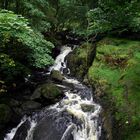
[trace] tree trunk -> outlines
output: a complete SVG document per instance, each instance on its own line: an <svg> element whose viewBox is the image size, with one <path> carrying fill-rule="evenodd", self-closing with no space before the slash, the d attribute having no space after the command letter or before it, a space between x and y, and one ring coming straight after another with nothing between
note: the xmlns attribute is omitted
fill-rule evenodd
<svg viewBox="0 0 140 140"><path fill-rule="evenodd" d="M4 0L4 9L6 9L7 11L8 7L8 0Z"/></svg>
<svg viewBox="0 0 140 140"><path fill-rule="evenodd" d="M19 7L20 5L19 4L19 0L16 0L16 6L15 11L18 15L19 11Z"/></svg>

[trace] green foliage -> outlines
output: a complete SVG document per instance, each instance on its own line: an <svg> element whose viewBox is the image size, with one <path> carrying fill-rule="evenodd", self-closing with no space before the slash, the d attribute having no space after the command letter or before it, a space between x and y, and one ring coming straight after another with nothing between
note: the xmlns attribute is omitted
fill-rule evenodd
<svg viewBox="0 0 140 140"><path fill-rule="evenodd" d="M15 62L12 58L8 57L10 56L6 54L0 54L0 73L2 74L0 78L4 79L7 83L7 81L10 82L11 80L11 83L13 79L17 80L22 74L23 77L30 73L30 70L26 67L20 63L19 62Z"/></svg>
<svg viewBox="0 0 140 140"><path fill-rule="evenodd" d="M137 132L137 129L139 129L140 113L140 102L139 104L140 96L139 92L140 90L140 78L139 80L140 72L139 70L140 66L140 42L138 41L134 41L122 39L106 38L105 38L98 43L97 48L97 53L95 61L94 60L93 65L90 69L88 75L90 80L94 85L102 91L100 92L105 92L107 97L108 97L108 100L114 104L116 109L115 114L116 119L119 120L124 130L123 134L125 139L130 136L133 132ZM129 124L131 125L127 125L127 121Z"/></svg>
<svg viewBox="0 0 140 140"><path fill-rule="evenodd" d="M40 33L33 31L29 25L28 20L23 17L19 15L17 15L12 12L5 10L1 10L0 13L0 72L1 74L0 79L2 78L3 80L10 81L14 79L14 80L19 78L17 77L23 77L29 73L29 68L35 67L36 68L44 68L49 65L53 63L53 60L51 56L50 57L51 49L54 47L52 43L45 40L43 36Z"/></svg>
<svg viewBox="0 0 140 140"><path fill-rule="evenodd" d="M21 14L27 18L28 18L31 25L34 29L39 31L42 32L51 31L49 30L55 31L59 31L63 30L70 29L76 30L77 27L78 29L80 25L85 26L86 20L86 14L88 6L87 7L88 3L92 3L90 1L86 2L77 1L67 0L53 0L55 1L47 0L20 0L17 4L17 1L9 1L7 6L6 9L14 11ZM3 6L0 7L4 8Z"/></svg>
<svg viewBox="0 0 140 140"><path fill-rule="evenodd" d="M116 30L116 32L121 33L124 31L131 30L135 32L140 30L139 26L140 24L140 2L137 0L122 0L124 1L112 0L108 1L108 0L57 0L22 0L17 0L13 1L11 0L7 2L7 5L5 4L7 0L3 0L1 4L1 7L6 9L11 10L19 14L19 13L28 18L31 25L34 29L40 31L40 32L53 31L60 31L68 29L74 31L72 32L77 33L81 35L90 35L98 33L110 32L112 30ZM88 28L88 31L85 29Z"/></svg>
<svg viewBox="0 0 140 140"><path fill-rule="evenodd" d="M52 59L49 54L51 53L51 49L54 47L53 44L45 40L41 34L33 31L28 25L28 21L24 18L21 16L16 15L11 12L5 11L1 11L0 16L0 36L1 41L0 43L2 51L6 53L12 57L15 58L21 57L19 60L23 61L26 60L32 66L38 67L41 68L46 66L47 65L52 64ZM22 57L20 56L19 55L21 52Z"/></svg>
<svg viewBox="0 0 140 140"><path fill-rule="evenodd" d="M90 31L92 34L95 33L99 33L110 32L111 30L115 30L120 33L124 31L130 30L135 31L139 31L140 19L139 21L140 15L140 9L139 11L140 4L139 2L135 0L129 1L124 1L110 0L112 1L104 0L99 0L98 3L98 7L89 10L88 15Z"/></svg>
<svg viewBox="0 0 140 140"><path fill-rule="evenodd" d="M110 21L106 20L107 16L102 9L98 7L99 8L96 8L92 10L91 10L87 13L87 17L89 21L89 27L88 31L89 29L89 34L102 33L107 32L105 31L110 31L112 29L112 25L111 25Z"/></svg>
<svg viewBox="0 0 140 140"><path fill-rule="evenodd" d="M22 6L24 10L25 11L21 11L21 14L28 18L30 22L30 23L34 29L39 31L42 32L49 30L51 27L50 22L51 24L49 17L52 16L53 16L53 10L50 6L49 8L49 3L45 0L29 0L31 1L26 0L22 2L23 5Z"/></svg>

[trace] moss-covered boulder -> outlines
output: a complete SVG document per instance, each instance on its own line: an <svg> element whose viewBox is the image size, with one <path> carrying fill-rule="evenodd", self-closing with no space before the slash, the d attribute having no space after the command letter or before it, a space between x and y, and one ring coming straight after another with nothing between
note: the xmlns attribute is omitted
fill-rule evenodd
<svg viewBox="0 0 140 140"><path fill-rule="evenodd" d="M114 113L115 119L120 123L116 123L116 127L120 128L116 131L116 136L119 132L119 135L118 140L119 138L125 140L132 139L130 139L130 135L132 135L137 134L140 130L140 75L140 41L135 41L123 39L110 38L106 38L102 40L97 44L97 51L96 58L93 64L89 70L88 75L89 80L96 88L96 94L99 98L103 97L102 98L105 102L112 103L113 106L109 107L115 109ZM131 138L134 140L136 139Z"/></svg>
<svg viewBox="0 0 140 140"><path fill-rule="evenodd" d="M0 125L3 124L8 123L10 121L12 114L12 112L10 108L8 108L10 107L4 104L0 104Z"/></svg>
<svg viewBox="0 0 140 140"><path fill-rule="evenodd" d="M27 101L22 104L22 108L23 110L27 111L30 110L28 111L39 109L41 108L41 104L37 102L33 101Z"/></svg>
<svg viewBox="0 0 140 140"><path fill-rule="evenodd" d="M42 85L41 85L36 89L31 97L32 100L38 99L43 97L44 98L50 100L55 100L57 97L62 96L62 92L55 84L51 83L47 83Z"/></svg>
<svg viewBox="0 0 140 140"><path fill-rule="evenodd" d="M71 74L71 76L74 76L78 78L79 79L83 79L83 78L87 72L89 67L90 67L93 61L95 55L95 51L96 47L95 45L88 43L86 43L76 48L75 49L75 50L66 57L67 63L68 68L70 68Z"/></svg>
<svg viewBox="0 0 140 140"><path fill-rule="evenodd" d="M86 104L81 104L81 107L84 112L94 112L95 110L95 106L94 105Z"/></svg>
<svg viewBox="0 0 140 140"><path fill-rule="evenodd" d="M60 82L62 82L64 80L64 76L62 75L60 71L56 70L52 70L50 75L53 81L54 80Z"/></svg>

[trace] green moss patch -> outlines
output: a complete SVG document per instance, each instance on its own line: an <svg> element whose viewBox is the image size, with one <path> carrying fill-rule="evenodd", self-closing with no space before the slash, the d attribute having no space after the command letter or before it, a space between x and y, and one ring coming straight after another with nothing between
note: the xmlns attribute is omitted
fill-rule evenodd
<svg viewBox="0 0 140 140"><path fill-rule="evenodd" d="M97 52L95 61L94 61L92 66L89 70L88 75L90 81L96 88L98 92L104 92L107 97L108 101L113 103L116 110L115 115L116 120L120 121L121 125L122 125L124 130L123 133L124 137L123 140L128 139L133 140L130 136L133 132L137 133L140 129L140 41L135 41L123 39L111 38L104 38L104 39L97 43Z"/></svg>

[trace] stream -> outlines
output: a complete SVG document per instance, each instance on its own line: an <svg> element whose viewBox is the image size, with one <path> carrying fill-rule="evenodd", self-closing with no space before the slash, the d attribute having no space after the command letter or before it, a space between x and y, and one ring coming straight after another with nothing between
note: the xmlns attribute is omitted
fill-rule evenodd
<svg viewBox="0 0 140 140"><path fill-rule="evenodd" d="M21 121L16 128L14 128L5 136L4 140L100 140L101 132L101 128L100 118L99 116L101 111L101 107L100 105L95 103L93 97L92 89L84 85L74 78L72 78L64 74L65 76L64 83L68 83L66 84L55 84L59 87L63 88L64 95L65 95L63 99L57 103L51 106L43 108L40 112L35 113L31 116L30 117L24 116ZM70 71L67 67L67 65L65 61L65 57L72 51L71 47L65 46L61 47L61 52L56 58L54 65L50 67L50 72L47 74L50 74L52 70L57 70L61 72L63 75L63 70L66 69L69 75Z"/></svg>

